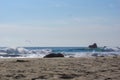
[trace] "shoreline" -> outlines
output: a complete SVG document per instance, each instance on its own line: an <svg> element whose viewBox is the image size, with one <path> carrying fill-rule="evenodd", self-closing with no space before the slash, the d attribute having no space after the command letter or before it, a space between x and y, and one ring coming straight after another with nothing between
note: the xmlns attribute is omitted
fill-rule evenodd
<svg viewBox="0 0 120 80"><path fill-rule="evenodd" d="M67 80L65 79L70 80L119 80L120 78L120 56L116 57L104 57L86 58L22 58L4 59L0 59L0 80Z"/></svg>

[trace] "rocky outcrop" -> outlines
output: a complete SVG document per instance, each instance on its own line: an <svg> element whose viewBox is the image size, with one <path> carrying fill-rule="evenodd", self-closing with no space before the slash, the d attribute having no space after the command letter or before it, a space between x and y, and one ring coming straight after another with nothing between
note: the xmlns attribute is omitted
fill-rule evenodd
<svg viewBox="0 0 120 80"><path fill-rule="evenodd" d="M45 58L49 58L60 57L64 57L64 55L60 53L51 53L43 57Z"/></svg>
<svg viewBox="0 0 120 80"><path fill-rule="evenodd" d="M95 43L92 45L87 46L90 48L97 48L97 44Z"/></svg>

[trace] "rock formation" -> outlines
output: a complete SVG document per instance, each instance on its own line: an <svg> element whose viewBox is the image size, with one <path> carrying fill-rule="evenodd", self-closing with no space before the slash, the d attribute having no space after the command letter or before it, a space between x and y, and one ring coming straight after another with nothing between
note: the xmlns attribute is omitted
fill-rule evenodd
<svg viewBox="0 0 120 80"><path fill-rule="evenodd" d="M64 57L64 55L60 53L51 53L45 56L44 57L44 58L48 58L59 57Z"/></svg>
<svg viewBox="0 0 120 80"><path fill-rule="evenodd" d="M97 48L97 44L95 43L92 45L87 46L90 48Z"/></svg>

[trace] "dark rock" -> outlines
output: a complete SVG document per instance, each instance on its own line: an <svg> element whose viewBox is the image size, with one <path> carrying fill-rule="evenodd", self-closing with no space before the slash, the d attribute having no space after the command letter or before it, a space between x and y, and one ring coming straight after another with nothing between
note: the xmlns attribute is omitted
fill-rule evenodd
<svg viewBox="0 0 120 80"><path fill-rule="evenodd" d="M64 57L64 55L60 53L51 53L45 56L44 57L44 58L48 58L59 57Z"/></svg>
<svg viewBox="0 0 120 80"><path fill-rule="evenodd" d="M29 62L26 60L16 60L16 62Z"/></svg>
<svg viewBox="0 0 120 80"><path fill-rule="evenodd" d="M97 48L97 44L95 42L93 45L89 45L89 48Z"/></svg>
<svg viewBox="0 0 120 80"><path fill-rule="evenodd" d="M73 79L75 77L71 75L62 74L64 75L60 75L62 76L59 78L64 79Z"/></svg>

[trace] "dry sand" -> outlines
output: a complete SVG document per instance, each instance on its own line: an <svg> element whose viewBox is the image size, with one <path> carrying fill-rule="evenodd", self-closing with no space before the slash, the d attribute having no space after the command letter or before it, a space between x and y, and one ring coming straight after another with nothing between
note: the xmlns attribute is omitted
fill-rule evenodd
<svg viewBox="0 0 120 80"><path fill-rule="evenodd" d="M120 80L120 57L100 57L98 58L53 58L47 59L49 58L25 59L0 59L0 80Z"/></svg>

